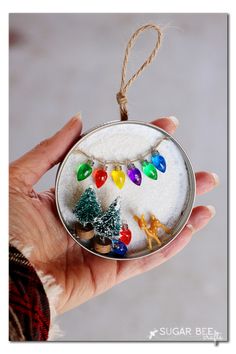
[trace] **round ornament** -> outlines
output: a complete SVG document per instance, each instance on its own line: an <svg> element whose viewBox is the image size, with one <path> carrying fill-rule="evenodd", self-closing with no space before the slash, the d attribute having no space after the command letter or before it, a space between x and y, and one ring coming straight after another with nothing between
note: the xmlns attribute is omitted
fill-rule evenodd
<svg viewBox="0 0 236 354"><path fill-rule="evenodd" d="M145 25L136 31L131 38L127 46L122 72L121 87L117 97L120 108L121 120L109 122L94 128L84 134L78 142L71 149L59 167L56 180L56 204L61 221L70 235L78 245L99 256L114 259L134 259L149 255L160 250L175 239L185 225L191 213L195 197L195 178L191 164L185 152L178 142L168 133L154 125L145 122L134 120L128 120L127 103L127 91L129 87L145 68L154 58L160 46L162 33L157 25ZM158 35L156 46L148 59L126 84L125 77L129 52L140 33L148 29L153 29L157 31Z"/></svg>
<svg viewBox="0 0 236 354"><path fill-rule="evenodd" d="M112 252L118 256L122 256L122 257L126 254L127 250L127 246L122 241L118 240L114 240L112 243Z"/></svg>
<svg viewBox="0 0 236 354"><path fill-rule="evenodd" d="M110 240L120 238L123 243L127 243L128 250L124 255L124 259L135 258L149 254L160 249L173 240L186 224L193 206L195 193L195 177L188 157L177 141L166 132L151 124L131 120L122 122L116 121L105 124L87 132L71 150L62 163L58 172L56 184L56 201L60 217L66 229L78 244L86 248L88 247L84 240L86 236L75 234L75 226L79 223L86 228L87 223L92 224L94 236L106 237ZM100 163L99 159L104 159L107 163L107 179L103 186L98 188L91 173L86 179L78 182L76 175L77 167L87 161L87 155L91 156L94 162L93 169L97 169ZM164 157L166 165L165 173L157 169L158 179L150 178L142 169L142 154L146 155L145 159L151 164L152 158L152 147L161 141L158 152ZM142 181L141 185L136 184L128 177L129 169L126 164L127 160L131 161L138 160L133 162L142 175ZM112 177L115 162L119 163L120 168L126 177L121 190ZM116 258L116 252L107 252L111 244L110 241L104 252L96 252L103 247L88 248L91 252L111 258ZM127 220L128 232L122 225L121 219Z"/></svg>
<svg viewBox="0 0 236 354"><path fill-rule="evenodd" d="M122 226L120 233L120 238L118 239L127 245L129 245L131 241L132 237L132 235L131 231L128 227L128 224L126 223L125 222Z"/></svg>

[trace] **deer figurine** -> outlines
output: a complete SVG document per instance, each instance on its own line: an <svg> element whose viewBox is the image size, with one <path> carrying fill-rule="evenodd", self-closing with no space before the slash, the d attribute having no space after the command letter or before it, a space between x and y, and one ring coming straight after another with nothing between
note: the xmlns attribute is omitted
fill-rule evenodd
<svg viewBox="0 0 236 354"><path fill-rule="evenodd" d="M142 214L140 219L137 215L134 215L134 219L138 224L140 228L140 229L144 231L148 242L148 246L151 251L152 249L152 241L155 240L159 246L162 244L162 243L158 236L158 228L162 228L166 233L170 234L171 230L168 228L163 224L153 215L151 215L150 222L150 226L148 226L148 224L145 218L144 214Z"/></svg>

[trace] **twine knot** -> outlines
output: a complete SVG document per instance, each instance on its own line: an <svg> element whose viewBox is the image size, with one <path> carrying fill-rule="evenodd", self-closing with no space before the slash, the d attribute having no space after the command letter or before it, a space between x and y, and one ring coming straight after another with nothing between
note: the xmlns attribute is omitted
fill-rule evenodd
<svg viewBox="0 0 236 354"><path fill-rule="evenodd" d="M124 106L122 105L126 105L128 101L126 96L123 92L119 91L116 96L118 104Z"/></svg>

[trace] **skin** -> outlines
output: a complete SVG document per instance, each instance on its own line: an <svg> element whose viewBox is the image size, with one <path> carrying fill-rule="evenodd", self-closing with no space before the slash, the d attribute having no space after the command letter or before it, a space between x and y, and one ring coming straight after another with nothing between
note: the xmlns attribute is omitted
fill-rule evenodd
<svg viewBox="0 0 236 354"><path fill-rule="evenodd" d="M38 193L32 188L46 172L61 161L69 150L80 137L82 126L80 116L75 116L65 126L52 137L43 141L29 152L10 164L9 177L9 193L10 209L9 222L10 240L17 241L20 249L27 245L32 247L29 259L33 266L47 274L52 275L63 290L57 305L57 312L62 313L71 309L104 292L119 283L132 277L146 272L168 260L184 248L190 241L194 233L205 227L213 216L213 209L205 206L198 206L194 208L187 224L183 230L173 242L158 253L137 260L127 261L108 260L94 255L77 245L68 234L62 225L57 214L54 189ZM197 194L202 194L208 192L214 188L218 182L212 173L205 172L197 172L196 176ZM177 126L175 122L169 118L162 118L151 122L173 135Z"/></svg>

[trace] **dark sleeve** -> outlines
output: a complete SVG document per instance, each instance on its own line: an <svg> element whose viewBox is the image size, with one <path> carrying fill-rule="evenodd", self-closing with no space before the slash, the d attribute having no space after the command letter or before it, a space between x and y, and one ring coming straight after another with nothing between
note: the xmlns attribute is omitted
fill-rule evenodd
<svg viewBox="0 0 236 354"><path fill-rule="evenodd" d="M44 341L48 339L48 335L50 322L50 316L49 303L43 286L36 272L28 260L14 247L10 245L9 252L9 337L10 341Z"/></svg>

